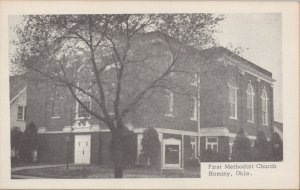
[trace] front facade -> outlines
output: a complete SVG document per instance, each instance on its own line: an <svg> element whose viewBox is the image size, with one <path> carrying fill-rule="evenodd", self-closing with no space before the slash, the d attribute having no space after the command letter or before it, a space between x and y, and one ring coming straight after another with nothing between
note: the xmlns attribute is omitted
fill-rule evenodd
<svg viewBox="0 0 300 190"><path fill-rule="evenodd" d="M274 81L271 73L221 47L196 52L197 67L196 72L187 76L173 75L174 81L179 82L191 90L192 94L178 94L170 90L159 93L144 100L142 105L135 109L126 120L126 126L133 134L131 138L134 147L132 160L134 164L142 164L141 156L143 151L142 144L143 134L145 130L151 127L156 129L160 143L160 169L183 169L196 160L209 148L219 154L222 161L230 160L233 141L239 129L243 127L249 138L253 141L258 131L263 131L269 139L273 130L273 89L272 85ZM27 87L27 123L34 122L38 129L38 161L44 163L63 163L112 165L109 152L110 140L110 131L105 125L92 117L77 103L68 90L50 82L30 82ZM85 105L91 108L95 105L91 99L82 96ZM81 71L82 67L76 70Z"/></svg>

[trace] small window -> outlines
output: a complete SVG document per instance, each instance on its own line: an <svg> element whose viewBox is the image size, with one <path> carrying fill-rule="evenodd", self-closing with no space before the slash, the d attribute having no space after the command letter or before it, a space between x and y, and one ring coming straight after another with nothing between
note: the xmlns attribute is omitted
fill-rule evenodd
<svg viewBox="0 0 300 190"><path fill-rule="evenodd" d="M26 107L24 106L18 106L17 115L17 120L20 120L24 121L25 119L25 113Z"/></svg>
<svg viewBox="0 0 300 190"><path fill-rule="evenodd" d="M193 120L197 120L197 101L196 97L191 97L190 102L190 119Z"/></svg>
<svg viewBox="0 0 300 190"><path fill-rule="evenodd" d="M206 137L206 150L209 150L210 148L210 150L218 152L218 137Z"/></svg>

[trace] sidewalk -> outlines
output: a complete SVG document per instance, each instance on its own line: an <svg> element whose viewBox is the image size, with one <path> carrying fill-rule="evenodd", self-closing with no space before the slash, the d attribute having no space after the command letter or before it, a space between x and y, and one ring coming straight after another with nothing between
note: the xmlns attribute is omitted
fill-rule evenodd
<svg viewBox="0 0 300 190"><path fill-rule="evenodd" d="M59 167L66 166L66 164L61 164L57 165L41 165L31 166L27 166L17 167L11 168L11 172L14 172L26 169L35 169L48 168ZM69 164L69 166L73 166L75 164Z"/></svg>

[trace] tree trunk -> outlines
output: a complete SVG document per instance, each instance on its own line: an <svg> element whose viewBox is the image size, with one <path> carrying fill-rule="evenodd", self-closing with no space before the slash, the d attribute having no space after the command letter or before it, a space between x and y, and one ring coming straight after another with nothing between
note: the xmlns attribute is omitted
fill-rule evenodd
<svg viewBox="0 0 300 190"><path fill-rule="evenodd" d="M123 147L126 128L121 124L122 125L118 125L112 133L112 156L114 164L114 177L117 178L123 178Z"/></svg>

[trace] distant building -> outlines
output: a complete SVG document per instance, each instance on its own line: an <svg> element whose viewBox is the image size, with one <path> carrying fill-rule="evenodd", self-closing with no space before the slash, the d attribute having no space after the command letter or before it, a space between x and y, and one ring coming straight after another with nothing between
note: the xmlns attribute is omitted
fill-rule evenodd
<svg viewBox="0 0 300 190"><path fill-rule="evenodd" d="M10 125L11 131L15 130L19 132L24 132L26 127L26 116L27 96L27 87L26 80L24 76L25 75L17 75L15 76L11 76L9 80L10 86ZM11 150L11 157L17 157L18 154L17 147L13 147Z"/></svg>
<svg viewBox="0 0 300 190"><path fill-rule="evenodd" d="M142 149L143 132L151 126L157 130L161 146L161 168L166 169L170 168L183 169L188 162L198 158L208 149L218 152L223 161L229 161L234 139L239 129L243 127L249 137L253 142L258 131L263 131L269 139L274 129L273 90L273 84L272 73L234 54L225 48L219 47L200 51L187 46L183 60L195 66L193 74L179 74L175 73L171 76L174 81L190 89L191 94L179 94L169 89L148 98L127 117L126 122L128 129L134 133L135 151L135 163L139 163ZM109 144L110 136L109 129L102 123L96 120L85 111L75 100L67 89L47 81L38 81L34 82L31 80L27 87L27 123L32 122L39 128L38 155L38 161L46 163L66 163L67 153L71 162L77 164L112 164L109 155ZM152 48L156 48L161 41L159 34L151 33L142 40L153 44ZM84 76L90 76L88 69L83 63L77 70L78 74ZM84 103L93 109L97 110L92 99L82 96ZM107 73L111 70L107 67ZM32 75L32 71L27 74ZM68 152L68 142L70 147Z"/></svg>
<svg viewBox="0 0 300 190"><path fill-rule="evenodd" d="M25 123L26 118L26 114L27 96L27 88L26 79L24 75L17 75L15 76L11 76L9 81L10 83L10 115L11 119L10 120L10 124L11 128L18 128L22 133L25 129L26 121Z"/></svg>

